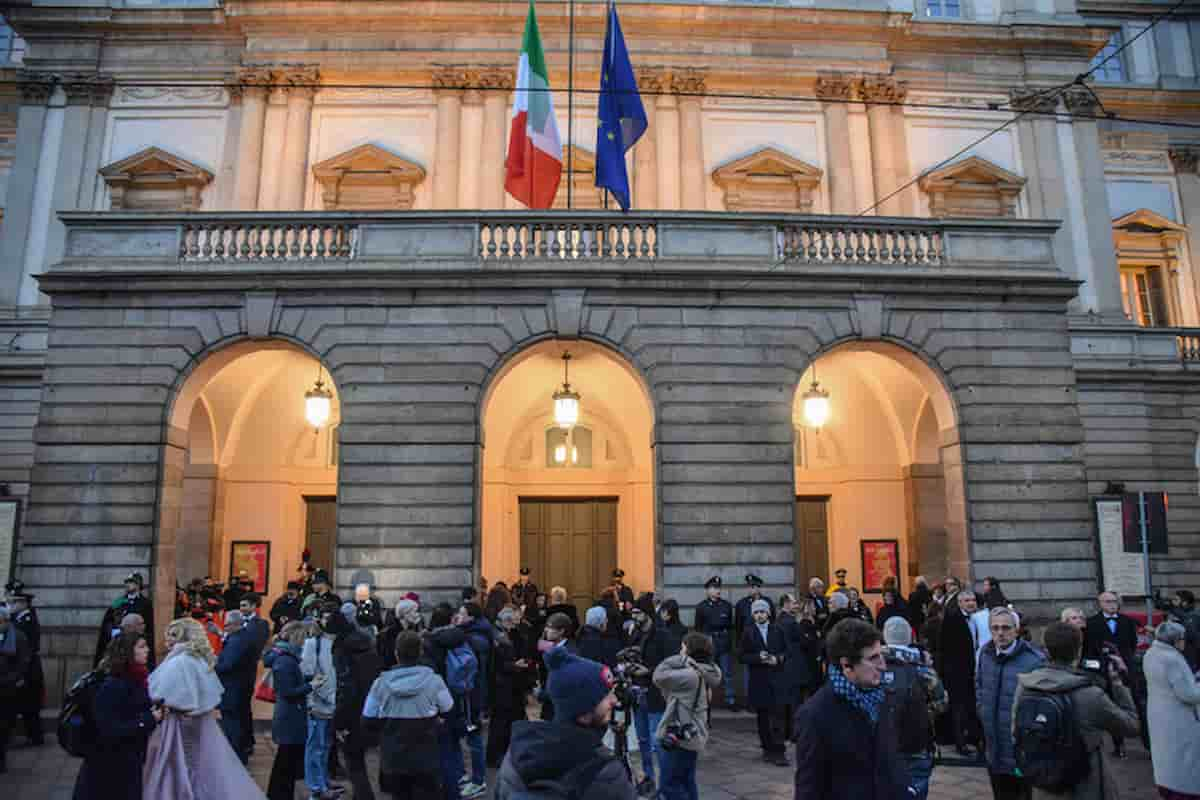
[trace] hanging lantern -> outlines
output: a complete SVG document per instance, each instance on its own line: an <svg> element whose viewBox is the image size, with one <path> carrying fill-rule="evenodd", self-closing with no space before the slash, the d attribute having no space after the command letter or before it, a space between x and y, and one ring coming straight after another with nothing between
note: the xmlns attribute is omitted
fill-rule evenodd
<svg viewBox="0 0 1200 800"><path fill-rule="evenodd" d="M319 369L318 377L313 388L305 393L305 418L315 429L319 429L327 423L331 415L332 393L324 387Z"/></svg>
<svg viewBox="0 0 1200 800"><path fill-rule="evenodd" d="M578 423L580 412L580 395L571 389L568 378L569 363L571 356L565 351L562 357L564 365L564 379L562 387L553 394L554 407L553 412L554 421L561 428L568 430Z"/></svg>
<svg viewBox="0 0 1200 800"><path fill-rule="evenodd" d="M821 389L816 376L816 367L814 362L813 371L813 381L811 387L803 396L803 407L802 411L805 422L812 428L819 429L825 425L829 418L831 408L829 398L829 392Z"/></svg>

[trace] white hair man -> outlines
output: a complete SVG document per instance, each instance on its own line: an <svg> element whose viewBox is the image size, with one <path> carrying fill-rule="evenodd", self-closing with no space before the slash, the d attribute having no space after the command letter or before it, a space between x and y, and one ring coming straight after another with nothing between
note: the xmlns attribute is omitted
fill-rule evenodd
<svg viewBox="0 0 1200 800"><path fill-rule="evenodd" d="M886 621L883 628L884 648L883 652L887 668L882 683L889 689L888 700L894 704L892 718L897 720L899 749L909 771L914 800L926 800L933 766L934 736L934 720L946 710L948 704L946 692L927 653L912 647L913 631L909 621L901 616L893 616ZM913 697L925 699L924 710L906 708Z"/></svg>

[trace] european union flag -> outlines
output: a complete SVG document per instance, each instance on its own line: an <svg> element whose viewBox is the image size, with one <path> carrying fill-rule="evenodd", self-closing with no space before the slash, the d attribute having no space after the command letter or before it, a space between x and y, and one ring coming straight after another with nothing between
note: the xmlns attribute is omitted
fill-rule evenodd
<svg viewBox="0 0 1200 800"><path fill-rule="evenodd" d="M614 1L610 2L601 75L595 169L595 185L606 189L613 194L623 211L629 211L630 191L625 156L647 129L648 122L617 15Z"/></svg>

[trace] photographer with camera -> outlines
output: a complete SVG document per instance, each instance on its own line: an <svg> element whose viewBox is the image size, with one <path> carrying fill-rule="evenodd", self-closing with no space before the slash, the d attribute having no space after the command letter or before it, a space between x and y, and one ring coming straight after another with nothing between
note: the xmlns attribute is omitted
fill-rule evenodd
<svg viewBox="0 0 1200 800"><path fill-rule="evenodd" d="M633 709L634 722L642 768L643 777L638 786L638 793L644 796L652 796L655 791L655 759L652 739L655 728L651 724L646 700L652 681L653 670L646 663L646 652L654 638L656 625L652 593L643 593L631 610L632 626L626 641L626 646L618 655L618 669L620 674L628 678L631 684L629 695Z"/></svg>
<svg viewBox="0 0 1200 800"><path fill-rule="evenodd" d="M696 778L697 759L708 741L707 714L711 692L721 685L722 672L713 662L714 650L712 641L703 633L692 632L686 635L678 653L663 660L654 670L653 679L655 685L667 699L666 710L655 734L662 749L660 784L660 796L665 800L699 800Z"/></svg>
<svg viewBox="0 0 1200 800"><path fill-rule="evenodd" d="M1084 631L1083 654L1085 659L1101 662L1102 674L1107 672L1106 663L1112 660L1132 690L1136 691L1135 676L1129 670L1133 666L1137 645L1137 625L1132 618L1120 613L1120 598L1115 592L1105 591L1096 598L1101 611L1089 618ZM1113 755L1118 758L1126 758L1123 736L1113 735Z"/></svg>

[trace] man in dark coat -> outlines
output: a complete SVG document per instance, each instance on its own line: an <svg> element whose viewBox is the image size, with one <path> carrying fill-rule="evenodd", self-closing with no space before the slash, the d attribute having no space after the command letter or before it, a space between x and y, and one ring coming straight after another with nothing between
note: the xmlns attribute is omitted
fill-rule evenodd
<svg viewBox="0 0 1200 800"><path fill-rule="evenodd" d="M976 715L975 681L976 655L977 649L974 630L968 621L977 609L975 594L969 591L956 591L947 597L937 653L939 661L934 665L948 693L956 749L960 755L971 755L968 742L978 745L981 732L981 726Z"/></svg>
<svg viewBox="0 0 1200 800"><path fill-rule="evenodd" d="M274 603L270 611L269 616L273 624L273 631L276 635L287 622L302 619L302 600L300 596L301 583L297 581L289 581L284 595L280 596Z"/></svg>
<svg viewBox="0 0 1200 800"><path fill-rule="evenodd" d="M1135 683L1135 676L1129 668L1133 665L1137 646L1137 626L1133 619L1120 613L1120 599L1115 592L1105 591L1096 598L1101 611L1088 618L1084 632L1083 657L1090 660L1113 661L1113 654L1119 657L1118 670L1131 689L1136 701L1139 696ZM1124 737L1113 736L1114 749L1113 754L1118 758L1125 758ZM1144 718L1144 711L1139 706L1139 716Z"/></svg>
<svg viewBox="0 0 1200 800"><path fill-rule="evenodd" d="M351 782L354 798L374 800L374 793L368 776L365 758L368 742L363 726L363 709L368 693L382 669L382 661L369 634L349 620L344 612L331 617L330 632L334 633L333 657L337 680L337 690L333 728L336 733L343 737L348 776ZM356 607L355 616L361 608Z"/></svg>
<svg viewBox="0 0 1200 800"><path fill-rule="evenodd" d="M747 703L756 712L759 737L764 761L782 766L789 766L786 752L786 741L783 737L784 726L778 716L783 704L777 694L777 672L782 669L787 649L783 631L770 620L770 605L766 599L758 599L751 605L752 621L743 631L740 643L740 661L747 666L748 680Z"/></svg>
<svg viewBox="0 0 1200 800"><path fill-rule="evenodd" d="M246 626L242 614L238 609L226 613L224 641L214 669L224 688L219 708L221 712L220 726L231 746L245 765L248 761L250 754L247 744L249 731L245 729L245 720L249 713L256 675L257 665L261 652L258 648L254 632Z"/></svg>
<svg viewBox="0 0 1200 800"><path fill-rule="evenodd" d="M525 606L532 607L539 592L537 585L530 580L531 570L526 566L520 569L518 579L511 588L510 593L513 603L519 606Z"/></svg>
<svg viewBox="0 0 1200 800"><path fill-rule="evenodd" d="M12 624L24 634L30 649L30 659L26 683L18 698L18 712L22 717L27 737L32 745L41 746L44 742L40 717L43 702L44 686L44 675L40 652L40 624L32 604L35 596L25 591L22 581L13 580L6 586L10 608L13 614Z"/></svg>
<svg viewBox="0 0 1200 800"><path fill-rule="evenodd" d="M926 608L932 600L932 594L924 576L918 576L915 580L915 586L908 599L908 618L916 631L920 632L924 626L926 619Z"/></svg>
<svg viewBox="0 0 1200 800"><path fill-rule="evenodd" d="M5 606L0 606L0 774L7 772L6 755L10 734L18 712L18 698L26 683L31 655L29 645L24 635L11 621L11 611Z"/></svg>
<svg viewBox="0 0 1200 800"><path fill-rule="evenodd" d="M725 691L726 704L732 710L737 710L732 668L733 656L734 608L729 602L721 597L722 581L721 576L713 576L705 584L707 597L698 604L695 611L694 629L709 636L713 642L714 658L721 670Z"/></svg>
<svg viewBox="0 0 1200 800"><path fill-rule="evenodd" d="M105 613L101 624L92 667L98 665L113 637L119 632L125 616L129 614L138 614L145 622L144 634L149 642L154 642L153 607L149 599L143 594L144 580L140 573L134 572L125 579L125 593L116 599Z"/></svg>
<svg viewBox="0 0 1200 800"><path fill-rule="evenodd" d="M823 580L813 576L810 580L808 598L812 601L814 609L814 623L818 630L823 632L830 614L830 610Z"/></svg>
<svg viewBox="0 0 1200 800"><path fill-rule="evenodd" d="M576 650L579 657L607 665L611 669L615 669L617 664L617 655L622 648L621 638L610 636L607 629L609 620L607 610L600 606L594 606L586 612L584 625L576 636Z"/></svg>
<svg viewBox="0 0 1200 800"><path fill-rule="evenodd" d="M831 630L826 641L829 680L809 701L800 706L795 718L796 764L794 795L797 800L812 798L852 798L856 800L894 800L914 796L906 768L898 752L890 706L880 685L885 665L879 632L873 626L856 619L847 619Z"/></svg>
<svg viewBox="0 0 1200 800"><path fill-rule="evenodd" d="M495 676L491 718L488 725L487 758L489 767L498 767L509 749L513 724L526 719L527 696L536 678L536 665L526 658L514 636L518 625L518 612L510 608L499 611L496 622L498 629L495 640L493 659Z"/></svg>
<svg viewBox="0 0 1200 800"><path fill-rule="evenodd" d="M632 588L624 584L625 570L618 568L613 570L612 575L613 582L612 586L619 602L633 604L635 601L635 596Z"/></svg>

